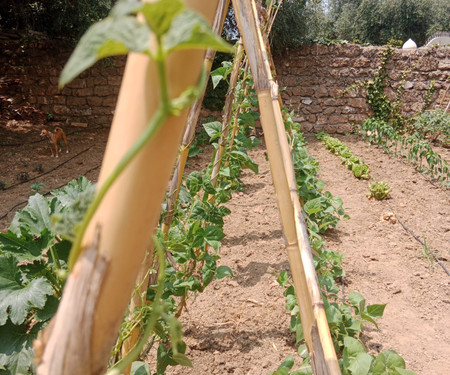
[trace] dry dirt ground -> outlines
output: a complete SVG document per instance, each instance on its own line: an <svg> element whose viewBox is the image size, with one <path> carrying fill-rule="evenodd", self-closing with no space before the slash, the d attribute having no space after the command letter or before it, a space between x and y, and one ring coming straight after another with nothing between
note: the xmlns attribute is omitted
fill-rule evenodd
<svg viewBox="0 0 450 375"><path fill-rule="evenodd" d="M341 138L352 150L355 155L362 157L372 170L372 179L386 181L393 189L390 200L385 202L371 201L365 196L368 191L367 181L359 181L341 165L339 158L329 152L312 135L308 138L310 151L320 163L320 176L327 184L326 189L342 198L350 219L342 221L337 228L328 232L325 237L329 248L346 254L344 261L346 292L359 291L369 303L387 303L384 317L379 320L379 331L368 325L363 338L373 354L389 349L395 350L405 358L408 369L424 375L442 375L450 373L450 278L440 266L424 255L424 248L397 222L389 222L382 218L392 211L409 230L425 241L445 266L450 270L450 192L436 188L410 166L399 160L391 159L380 150L353 136ZM227 236L220 251L221 263L232 268L235 277L214 281L203 293L188 301L188 309L181 318L188 347L187 353L194 365L194 369L170 368L167 374L266 374L276 368L289 353L295 354L295 337L289 330L289 320L281 288L276 282L275 274L290 267L283 247L282 235L269 168L264 153L264 147L260 146L250 154L259 163L260 173L244 172L245 192L236 193L228 205L232 212L226 219L225 230ZM71 152L56 159L51 158L45 144L39 141L39 129L21 126L0 129L0 179L7 183L6 190L0 191L0 230L5 230L12 219L14 212L32 191L30 185L36 182L43 183L45 191L60 187L72 179L84 175L95 182L109 130L67 129ZM28 173L28 181L22 181L21 172ZM205 155L192 162L200 165Z"/></svg>

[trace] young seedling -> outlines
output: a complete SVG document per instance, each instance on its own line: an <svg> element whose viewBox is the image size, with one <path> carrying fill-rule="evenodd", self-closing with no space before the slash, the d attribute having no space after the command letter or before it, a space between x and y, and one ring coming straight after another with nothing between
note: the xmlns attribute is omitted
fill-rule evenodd
<svg viewBox="0 0 450 375"><path fill-rule="evenodd" d="M370 193L366 195L370 198L374 198L377 200L382 200L388 198L389 194L392 190L386 182L380 181L375 181L377 182L369 183L369 187Z"/></svg>

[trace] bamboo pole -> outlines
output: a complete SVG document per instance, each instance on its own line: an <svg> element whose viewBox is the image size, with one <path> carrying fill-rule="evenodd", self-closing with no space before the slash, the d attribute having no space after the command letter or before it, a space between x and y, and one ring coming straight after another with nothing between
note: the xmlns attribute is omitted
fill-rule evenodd
<svg viewBox="0 0 450 375"><path fill-rule="evenodd" d="M203 92L190 108L185 132L183 136L182 143L170 185L167 201L167 207L163 218L162 229L166 240L174 215L174 211L178 197L189 149L195 134L195 130L201 108L202 103L206 90L206 85ZM133 296L130 302L130 317L136 308L142 305L142 298L139 298L143 288L147 289L150 277L148 271L154 260L150 257L146 257L139 272L136 284L141 286L138 293ZM219 0L219 4L217 10L212 27L213 31L220 36L229 3L229 0ZM124 356L133 349L136 344L139 337L140 328L138 325L132 332L130 336L124 343L122 349L122 355ZM216 52L215 50L209 49L205 52L204 65L205 73L209 76ZM122 371L126 375L130 373L131 369L131 364ZM168 252L169 260L175 266L175 262Z"/></svg>
<svg viewBox="0 0 450 375"><path fill-rule="evenodd" d="M183 137L179 154L169 188L166 212L163 219L162 230L166 239L173 219L175 205L178 199L180 188L185 167L189 152L190 146L193 140L197 123L199 117L204 96L206 91L206 86L202 94L190 108L186 128ZM219 35L221 34L224 22L227 12L229 6L230 0L219 0L218 9L212 27L213 31ZM209 76L216 52L216 50L208 49L205 54L204 65L204 70Z"/></svg>
<svg viewBox="0 0 450 375"><path fill-rule="evenodd" d="M248 57L258 97L261 114L261 118L277 200L285 236L286 246L298 302L304 334L310 357L313 373L331 375L340 374L340 370L328 327L313 262L305 224L302 218L295 181L295 176L278 100L278 90L272 79L264 41L260 32L256 16L255 2L248 0L232 0L237 19Z"/></svg>
<svg viewBox="0 0 450 375"><path fill-rule="evenodd" d="M229 88L227 93L222 121L221 135L218 142L218 149L216 150L211 177L211 182L213 187L216 186L221 165L221 161L225 150L229 131L232 112L232 107L235 95L235 91L241 68L241 64L243 57L243 50L242 37L238 42L238 47L234 61L232 72L230 78ZM214 198L214 196L210 195L208 200L211 202Z"/></svg>
<svg viewBox="0 0 450 375"><path fill-rule="evenodd" d="M153 263L153 256L153 246L151 246L142 263L136 280L137 289L131 298L129 305L129 318L132 318L135 310L141 306L145 300L148 287L150 274L149 271ZM131 332L129 337L124 341L121 349L122 357L123 358L132 350L138 341L141 328L138 324ZM130 363L122 372L126 375L130 374L132 364Z"/></svg>
<svg viewBox="0 0 450 375"><path fill-rule="evenodd" d="M229 143L228 148L228 153L230 153L231 152L233 148L234 140L239 130L238 119L239 121L239 116L241 112L241 108L242 107L238 106L235 113L233 125ZM243 77L242 81L243 83L241 89L245 90L244 91L244 95L246 95L248 91L247 83L246 79L248 74L248 61L246 57L244 58L244 62L243 64L245 65ZM225 165L229 165L229 156L227 155L228 156Z"/></svg>
<svg viewBox="0 0 450 375"><path fill-rule="evenodd" d="M152 232L149 228L155 228L160 215L160 206L165 194L168 180L175 160L187 115L187 110L183 110L178 117L170 117L153 138L118 179L107 194L91 222L83 240L84 249L68 279L58 311L51 324L36 343L41 355L37 356L37 374L42 375L78 375L103 374L122 319L135 283L137 274L148 246ZM156 64L145 55L129 54L99 180L100 187L121 158L146 127L159 105L158 78ZM186 50L173 53L165 63L169 78L168 86L171 96L177 97L189 86L197 85L204 53L200 50ZM216 12L218 1L204 0L186 0L187 7L199 12L211 22Z"/></svg>

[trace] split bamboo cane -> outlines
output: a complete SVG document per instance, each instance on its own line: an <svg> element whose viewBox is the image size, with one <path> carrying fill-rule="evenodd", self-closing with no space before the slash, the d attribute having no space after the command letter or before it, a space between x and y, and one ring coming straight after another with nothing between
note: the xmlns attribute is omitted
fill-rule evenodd
<svg viewBox="0 0 450 375"><path fill-rule="evenodd" d="M239 106L238 105L235 113L232 130L229 142L228 149L228 153L230 153L231 152L233 148L234 140L239 130L238 119L239 121L239 116L241 112L241 107ZM248 61L246 57L245 57L243 63L245 67L244 70L242 82L243 82L242 87L244 91L244 95L246 95L248 91L247 83L246 79L248 74ZM229 165L229 155L227 155L227 159L225 165Z"/></svg>
<svg viewBox="0 0 450 375"><path fill-rule="evenodd" d="M222 160L223 154L225 150L229 131L232 112L232 107L235 96L235 91L241 68L241 64L243 56L243 48L242 39L240 39L238 43L238 47L234 61L233 68L230 79L229 88L227 93L222 121L221 135L218 142L218 149L216 150L211 177L212 186L215 187L217 182ZM209 201L211 202L214 196L210 196Z"/></svg>
<svg viewBox="0 0 450 375"><path fill-rule="evenodd" d="M37 374L42 375L80 375L103 374L122 319L135 283L137 274L148 246L152 232L149 228L155 228L160 215L160 206L165 194L168 180L175 160L187 115L187 110L183 110L178 117L170 117L110 189L91 222L83 240L83 251L68 279L58 311L52 322L37 342L41 352L37 356ZM129 54L99 180L100 187L119 161L144 130L159 106L158 75L155 63L145 55ZM173 52L166 63L169 80L169 92L174 97L178 96L189 86L195 86L199 79L204 53L198 49ZM186 0L187 7L199 12L211 23L217 10L218 0Z"/></svg>
<svg viewBox="0 0 450 375"><path fill-rule="evenodd" d="M325 315L306 230L301 214L292 162L286 137L283 122L276 91L272 79L267 54L257 21L254 1L246 0L233 0L233 5L250 64L258 97L261 114L261 118L278 205L284 231L287 251L300 310L302 324L314 374L334 375L341 374Z"/></svg>
<svg viewBox="0 0 450 375"><path fill-rule="evenodd" d="M179 155L176 164L175 168L169 188L166 212L163 219L162 230L166 239L174 214L174 208L177 202L181 185L185 167L189 152L195 133L196 127L200 113L202 104L206 89L206 86L202 94L190 108L186 128L183 137ZM227 12L229 6L230 0L219 0L218 9L212 27L213 31L219 35L221 34L224 22ZM210 73L216 52L216 50L208 49L205 54L204 65L204 70L208 76Z"/></svg>

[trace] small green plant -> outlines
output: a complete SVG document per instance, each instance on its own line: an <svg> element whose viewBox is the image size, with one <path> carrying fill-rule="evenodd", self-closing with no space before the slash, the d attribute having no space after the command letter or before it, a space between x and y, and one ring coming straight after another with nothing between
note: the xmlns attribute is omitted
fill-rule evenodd
<svg viewBox="0 0 450 375"><path fill-rule="evenodd" d="M323 132L320 132L317 136L324 144L326 148L336 155L341 157L342 163L350 170L351 170L354 176L359 179L370 179L370 167L364 163L362 159L358 157L353 155L350 148L344 144L338 139L334 138Z"/></svg>
<svg viewBox="0 0 450 375"><path fill-rule="evenodd" d="M31 186L30 187L33 194L39 193L44 189L45 185L44 183L34 182L36 183L31 184Z"/></svg>
<svg viewBox="0 0 450 375"><path fill-rule="evenodd" d="M392 190L386 182L380 181L375 181L377 182L369 183L369 187L370 193L366 195L370 198L374 198L378 200L382 200L388 198L389 194Z"/></svg>

